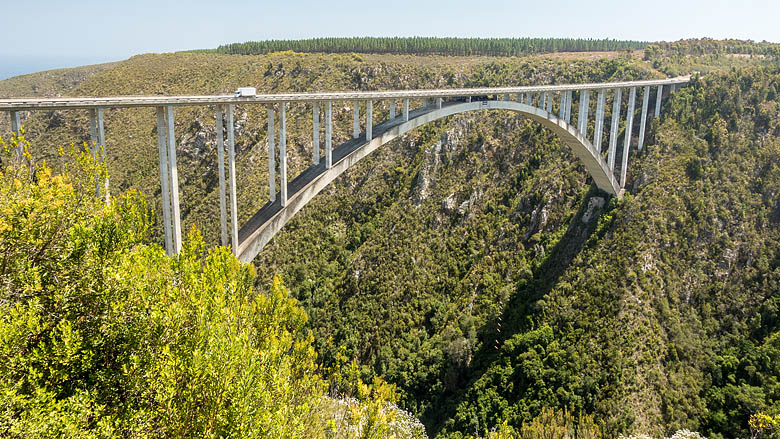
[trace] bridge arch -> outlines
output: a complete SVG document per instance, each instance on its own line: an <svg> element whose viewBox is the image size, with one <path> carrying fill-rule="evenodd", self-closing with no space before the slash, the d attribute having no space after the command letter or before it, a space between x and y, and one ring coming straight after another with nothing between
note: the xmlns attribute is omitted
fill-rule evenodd
<svg viewBox="0 0 780 439"><path fill-rule="evenodd" d="M433 121L450 116L473 111L497 109L514 111L538 122L560 137L581 161L597 186L607 193L620 197L622 193L619 183L600 152L571 125L555 115L539 108L529 105L512 101L489 100L446 104L439 108L425 108L411 113L408 122L398 117L372 128L375 134L369 142L364 137L359 141L352 140L333 150L333 162L329 170L325 168L324 162L309 168L288 184L288 195L286 205L282 206L279 199L264 206L241 228L238 234L238 246L235 251L239 259L250 263L262 249L287 222L324 188L345 171L383 145L410 131Z"/></svg>

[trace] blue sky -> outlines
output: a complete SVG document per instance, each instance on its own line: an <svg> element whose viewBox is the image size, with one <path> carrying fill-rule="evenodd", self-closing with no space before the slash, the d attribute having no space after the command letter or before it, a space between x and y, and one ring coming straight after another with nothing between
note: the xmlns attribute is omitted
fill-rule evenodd
<svg viewBox="0 0 780 439"><path fill-rule="evenodd" d="M509 37L569 37L631 39L656 41L695 37L734 38L780 42L780 0L596 0L592 1L458 0L373 0L363 1L293 0L287 1L197 0L185 1L147 0L0 0L3 34L0 50L0 78L31 71L125 59L135 54L215 47L223 43L268 39L294 39L324 36L416 36Z"/></svg>

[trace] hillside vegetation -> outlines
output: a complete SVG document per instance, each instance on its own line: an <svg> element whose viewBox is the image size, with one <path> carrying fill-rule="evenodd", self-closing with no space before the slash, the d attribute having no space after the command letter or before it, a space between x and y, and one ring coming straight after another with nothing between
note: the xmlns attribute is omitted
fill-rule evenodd
<svg viewBox="0 0 780 439"><path fill-rule="evenodd" d="M674 54L684 56L694 56L718 54L745 55L753 55L757 56L768 55L780 56L780 44L765 41L759 42L731 39L719 40L707 38L700 39L690 39L667 42L658 42L647 45L646 50L653 52L659 51L669 54Z"/></svg>
<svg viewBox="0 0 780 439"><path fill-rule="evenodd" d="M35 96L52 97L67 95L89 76L117 66L116 62L108 63L62 69L57 69L17 76L0 81L0 98L23 97L31 97Z"/></svg>
<svg viewBox="0 0 780 439"><path fill-rule="evenodd" d="M500 431L521 430L565 408L607 437L629 432L662 435L687 427L711 438L748 436L751 413L780 413L780 317L780 165L780 72L773 59L725 58L665 103L662 118L652 122L646 149L630 157L628 196L618 202L595 190L574 155L549 132L521 116L496 111L462 115L428 125L388 145L350 170L314 199L275 238L255 262L257 288L272 297L274 275L280 275L307 313L312 345L325 369L352 360L365 381L376 374L399 387L400 405L422 419L431 437L467 437L506 424ZM675 57L661 52L645 62L628 56L609 59L494 58L274 53L267 55L175 54L138 56L88 78L71 92L84 95L222 93L247 84L265 92L389 89L590 82L663 77L660 72L689 73L709 55ZM217 240L216 158L212 108L176 109L184 223L201 227L207 247ZM152 110L107 111L108 168L115 193L137 188L155 203L158 192L155 134ZM257 210L267 198L267 156L264 109L238 106L237 133L240 223ZM88 137L85 115L50 111L26 119L36 156L61 167L57 147ZM291 178L306 168L311 160L311 107L296 104L287 112ZM350 137L351 106L334 104L335 144ZM387 116L386 103L375 107L375 121ZM159 227L150 232L159 241Z"/></svg>
<svg viewBox="0 0 780 439"><path fill-rule="evenodd" d="M644 60L650 62L654 68L672 76L693 72L698 72L702 74L739 69L754 65L775 65L780 53L780 44L764 42L756 43L751 41L733 40L715 40L706 39L681 40L674 42L660 42L647 45L644 50Z"/></svg>

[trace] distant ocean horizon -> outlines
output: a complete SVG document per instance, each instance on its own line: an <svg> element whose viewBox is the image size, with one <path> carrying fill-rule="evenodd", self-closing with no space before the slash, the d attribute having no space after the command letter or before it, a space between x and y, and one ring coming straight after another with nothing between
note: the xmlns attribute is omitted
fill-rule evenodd
<svg viewBox="0 0 780 439"><path fill-rule="evenodd" d="M114 61L103 57L66 57L62 56L46 57L21 56L13 55L0 55L0 80L7 79L16 76L48 70L74 67L109 62Z"/></svg>

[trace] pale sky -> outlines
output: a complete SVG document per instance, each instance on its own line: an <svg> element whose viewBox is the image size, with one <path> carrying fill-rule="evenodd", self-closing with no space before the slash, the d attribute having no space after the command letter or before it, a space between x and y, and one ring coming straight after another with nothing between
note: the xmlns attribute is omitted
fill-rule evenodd
<svg viewBox="0 0 780 439"><path fill-rule="evenodd" d="M515 0L374 0L362 1L294 0L290 1L204 0L179 1L157 0L0 0L0 14L3 38L0 44L0 77L32 71L125 59L135 54L215 47L225 43L270 39L297 39L325 36L442 36L465 37L558 37L627 39L651 41L706 37L780 41L780 0L578 0L539 1Z"/></svg>

